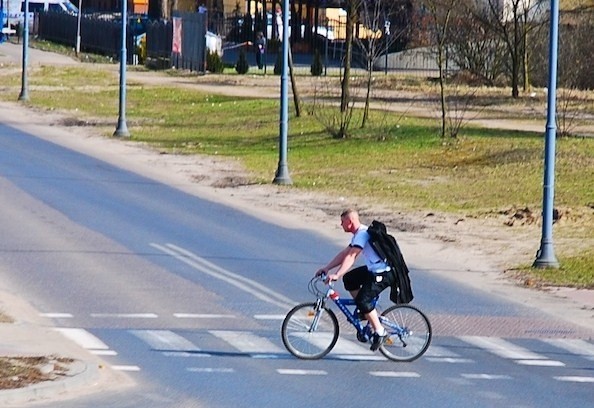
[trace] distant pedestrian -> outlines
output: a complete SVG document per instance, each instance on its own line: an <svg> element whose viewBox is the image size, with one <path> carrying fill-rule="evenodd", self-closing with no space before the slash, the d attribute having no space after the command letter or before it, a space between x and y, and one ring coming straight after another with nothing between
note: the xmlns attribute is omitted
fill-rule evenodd
<svg viewBox="0 0 594 408"><path fill-rule="evenodd" d="M254 47L256 55L256 60L258 68L259 69L263 69L264 63L264 57L266 50L266 39L263 34L262 32L258 32L256 36L256 41L255 39Z"/></svg>
<svg viewBox="0 0 594 408"><path fill-rule="evenodd" d="M276 4L275 11L275 20L277 31L278 39L281 43L283 40L283 21L282 8L280 4Z"/></svg>

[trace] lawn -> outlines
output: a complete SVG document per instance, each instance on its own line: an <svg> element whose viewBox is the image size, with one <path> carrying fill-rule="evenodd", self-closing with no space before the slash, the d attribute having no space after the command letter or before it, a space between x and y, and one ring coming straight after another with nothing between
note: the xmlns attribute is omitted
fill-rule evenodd
<svg viewBox="0 0 594 408"><path fill-rule="evenodd" d="M487 129L465 125L458 138L440 138L437 120L375 110L365 130L354 126L350 138L333 139L312 113L316 110L337 110L330 104L315 106L305 103L305 114L298 118L291 112L288 140L292 188L369 198L400 211L418 211L437 212L473 217L486 217L510 208L530 208L537 213L542 205L543 133ZM165 151L181 154L207 154L238 158L248 170L251 182L270 183L278 162L279 102L275 99L243 98L202 93L189 88L146 85L130 82L127 89L127 120L132 140L149 143ZM561 264L561 271L543 271L517 265L523 272L551 284L594 288L594 210L594 139L565 137L557 139L555 205L567 218L567 222L555 229L556 239L578 240L583 244L574 248L563 247L557 254ZM86 64L67 68L43 67L34 69L30 75L30 105L41 109L65 111L80 120L96 125L109 137L113 132L113 125L105 126L106 118L118 118L118 78L114 69L105 69L103 65ZM14 100L20 85L19 76L12 70L0 68L0 99ZM501 100L501 89L492 89L493 99ZM489 90L482 90L481 103L488 99ZM355 124L361 112L354 113Z"/></svg>

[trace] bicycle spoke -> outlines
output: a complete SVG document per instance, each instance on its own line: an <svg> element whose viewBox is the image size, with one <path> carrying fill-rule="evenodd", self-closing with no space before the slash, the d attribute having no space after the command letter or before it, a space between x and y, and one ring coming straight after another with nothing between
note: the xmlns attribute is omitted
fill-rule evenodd
<svg viewBox="0 0 594 408"><path fill-rule="evenodd" d="M414 307L409 305L397 305L386 310L382 315L381 319L382 323L390 335L380 349L383 354L388 358L395 361L412 361L420 357L427 349L430 343L432 335L430 323L426 317L421 311Z"/></svg>
<svg viewBox="0 0 594 408"><path fill-rule="evenodd" d="M297 306L287 314L281 329L282 339L285 346L289 352L299 358L308 359L315 359L320 358L327 354L334 346L338 338L338 323L335 314L327 309L320 310L316 325L313 324L316 316L315 304L303 304Z"/></svg>

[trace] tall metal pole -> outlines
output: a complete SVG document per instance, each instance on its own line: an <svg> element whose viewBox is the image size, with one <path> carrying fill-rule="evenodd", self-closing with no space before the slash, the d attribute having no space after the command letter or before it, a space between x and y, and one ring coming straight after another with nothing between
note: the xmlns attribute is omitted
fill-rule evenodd
<svg viewBox="0 0 594 408"><path fill-rule="evenodd" d="M542 235L540 248L537 252L537 257L533 265L534 267L543 268L558 268L559 264L554 252L552 232L553 218L554 194L555 162L556 124L556 97L557 75L558 37L559 5L559 0L551 0L550 19L549 67L548 101L545 146L544 173L543 204L543 214Z"/></svg>
<svg viewBox="0 0 594 408"><path fill-rule="evenodd" d="M80 52L81 38L81 24L82 4L82 0L79 0L78 8L77 23L76 47L75 51L78 58Z"/></svg>
<svg viewBox="0 0 594 408"><path fill-rule="evenodd" d="M122 0L122 30L121 41L120 64L119 102L119 112L118 121L114 136L119 137L130 137L126 122L126 68L127 60L126 39L127 17L127 0Z"/></svg>
<svg viewBox="0 0 594 408"><path fill-rule="evenodd" d="M288 20L289 0L283 0L282 15L282 24L283 28L282 37L282 60L281 83L280 110L280 123L279 160L278 166L273 183L278 184L293 184L289 174L287 160L287 144L288 122L288 69L289 47L289 37Z"/></svg>
<svg viewBox="0 0 594 408"><path fill-rule="evenodd" d="M29 101L28 86L28 72L29 34L29 0L25 0L24 22L23 33L22 65L22 78L21 91L19 95L18 100L23 101ZM8 21L10 22L10 18Z"/></svg>

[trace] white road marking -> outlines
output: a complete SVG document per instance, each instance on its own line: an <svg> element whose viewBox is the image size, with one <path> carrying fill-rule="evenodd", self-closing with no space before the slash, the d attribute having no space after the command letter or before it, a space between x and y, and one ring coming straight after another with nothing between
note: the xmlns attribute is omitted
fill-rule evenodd
<svg viewBox="0 0 594 408"><path fill-rule="evenodd" d="M562 367L566 365L562 362L554 360L516 360L515 362L518 364L522 365L533 366L556 367Z"/></svg>
<svg viewBox="0 0 594 408"><path fill-rule="evenodd" d="M174 313L173 316L177 318L184 319L232 319L236 318L236 316L227 314L210 314L188 313Z"/></svg>
<svg viewBox="0 0 594 408"><path fill-rule="evenodd" d="M584 340L576 339L541 339L541 341L559 348L563 349L572 353L579 356L582 356L589 360L594 361L594 345Z"/></svg>
<svg viewBox="0 0 594 408"><path fill-rule="evenodd" d="M139 366L131 365L115 365L111 366L112 369L117 371L136 372L141 370Z"/></svg>
<svg viewBox="0 0 594 408"><path fill-rule="evenodd" d="M284 320L284 319L286 316L287 315L269 314L260 314L258 315L253 315L254 319L259 320Z"/></svg>
<svg viewBox="0 0 594 408"><path fill-rule="evenodd" d="M502 358L513 360L519 364L526 365L555 366L564 366L564 363L554 360L550 360L544 355L538 354L499 338L493 338L474 336L465 336L459 338L463 341L483 349Z"/></svg>
<svg viewBox="0 0 594 408"><path fill-rule="evenodd" d="M350 361L383 361L387 360L386 358L381 355L347 355L337 355L331 354L333 357L341 360Z"/></svg>
<svg viewBox="0 0 594 408"><path fill-rule="evenodd" d="M166 351L161 354L167 357L179 357L186 358L205 357L211 357L211 355L207 353L203 353L176 351Z"/></svg>
<svg viewBox="0 0 594 408"><path fill-rule="evenodd" d="M201 350L190 341L183 337L169 330L129 330L130 333L147 343L153 350L172 352L197 352Z"/></svg>
<svg viewBox="0 0 594 408"><path fill-rule="evenodd" d="M426 360L430 362L440 363L444 363L461 364L474 363L475 361L471 359L462 358L444 357L427 357Z"/></svg>
<svg viewBox="0 0 594 408"><path fill-rule="evenodd" d="M102 356L113 356L117 355L117 352L113 350L90 350L91 354Z"/></svg>
<svg viewBox="0 0 594 408"><path fill-rule="evenodd" d="M158 318L158 315L153 313L91 313L90 316L94 318L113 318L120 319L118 318L127 319L153 319Z"/></svg>
<svg viewBox="0 0 594 408"><path fill-rule="evenodd" d="M98 338L86 330L78 328L54 328L54 330L59 332L83 348L89 350L109 350L108 346Z"/></svg>
<svg viewBox="0 0 594 408"><path fill-rule="evenodd" d="M224 331L212 330L208 332L223 340L241 352L246 353L272 354L284 352L285 351L267 339L257 336L250 332L234 331Z"/></svg>
<svg viewBox="0 0 594 408"><path fill-rule="evenodd" d="M432 345L432 346L428 348L426 352L424 354L425 357L451 357L455 358L460 357L460 355L446 348L440 346L436 346Z"/></svg>
<svg viewBox="0 0 594 408"><path fill-rule="evenodd" d="M73 315L69 313L53 313L49 312L51 313L40 313L40 316L50 318L73 318Z"/></svg>
<svg viewBox="0 0 594 408"><path fill-rule="evenodd" d="M231 285L252 295L258 299L285 309L289 309L294 306L297 302L293 301L265 286L253 280L227 270L198 256L190 251L175 245L169 243L164 246L156 243L150 243L151 246L163 252L172 256L195 269L214 278L221 280Z"/></svg>
<svg viewBox="0 0 594 408"><path fill-rule="evenodd" d="M591 383L594 383L594 377L571 376L570 376L557 376L552 378L556 379L555 380L567 382Z"/></svg>
<svg viewBox="0 0 594 408"><path fill-rule="evenodd" d="M278 374L289 375L316 375L320 376L329 374L326 371L322 370L313 370L293 369L277 369Z"/></svg>
<svg viewBox="0 0 594 408"><path fill-rule="evenodd" d="M406 372L386 371L373 371L368 373L371 375L377 377L383 377L404 378L417 378L421 377L419 373L413 372Z"/></svg>
<svg viewBox="0 0 594 408"><path fill-rule="evenodd" d="M232 373L236 371L232 368L212 368L208 367L204 368L200 367L190 367L186 369L188 372L201 373Z"/></svg>
<svg viewBox="0 0 594 408"><path fill-rule="evenodd" d="M471 373L470 374L466 374L462 373L461 376L466 379L475 379L496 380L511 380L512 378L511 376L507 375L486 374L484 373L475 374Z"/></svg>

